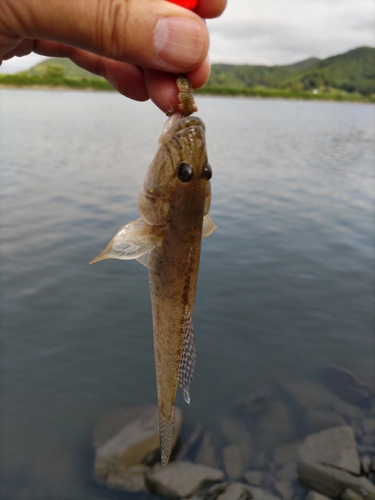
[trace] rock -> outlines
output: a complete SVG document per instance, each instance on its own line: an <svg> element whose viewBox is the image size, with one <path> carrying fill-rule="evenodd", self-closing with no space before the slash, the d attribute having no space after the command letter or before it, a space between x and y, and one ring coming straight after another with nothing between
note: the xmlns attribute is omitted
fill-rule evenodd
<svg viewBox="0 0 375 500"><path fill-rule="evenodd" d="M136 492L139 491L148 491L146 483L145 476L149 468L145 465L139 464L123 470L119 469L120 470L113 471L108 475L106 479L106 483L108 487L117 488Z"/></svg>
<svg viewBox="0 0 375 500"><path fill-rule="evenodd" d="M374 455L371 461L371 463L370 470L373 472L375 472L375 457Z"/></svg>
<svg viewBox="0 0 375 500"><path fill-rule="evenodd" d="M284 479L274 483L274 487L284 500L291 500L292 497L294 492L292 484L288 481L288 480Z"/></svg>
<svg viewBox="0 0 375 500"><path fill-rule="evenodd" d="M243 476L249 484L256 486L260 486L262 483L262 474L260 471L252 470L248 470L243 473Z"/></svg>
<svg viewBox="0 0 375 500"><path fill-rule="evenodd" d="M244 484L238 482L234 482L227 485L225 491L218 496L216 500L251 500L251 493L246 491Z"/></svg>
<svg viewBox="0 0 375 500"><path fill-rule="evenodd" d="M196 463L210 466L214 468L218 466L214 447L211 443L211 439L209 434L205 433L203 437L201 445L195 459Z"/></svg>
<svg viewBox="0 0 375 500"><path fill-rule="evenodd" d="M370 417L372 418L367 418L363 419L362 425L364 430L365 434L375 434L375 417Z"/></svg>
<svg viewBox="0 0 375 500"><path fill-rule="evenodd" d="M321 384L319 382L307 380L300 380L290 380L281 384L281 387L301 405L305 410L318 409L330 409L345 417L357 417L362 415L361 409L343 400Z"/></svg>
<svg viewBox="0 0 375 500"><path fill-rule="evenodd" d="M307 495L306 496L305 500L329 500L328 497L325 496L321 494L314 491L309 491Z"/></svg>
<svg viewBox="0 0 375 500"><path fill-rule="evenodd" d="M350 426L342 426L324 430L314 434L308 435L304 440L299 450L299 456L300 460L308 462L317 462L336 467L359 475L360 471L360 463L356 448L354 433Z"/></svg>
<svg viewBox="0 0 375 500"><path fill-rule="evenodd" d="M298 476L297 471L297 463L293 461L289 462L287 462L284 466L277 470L276 475L277 479L286 479L290 481L294 481L297 480Z"/></svg>
<svg viewBox="0 0 375 500"><path fill-rule="evenodd" d="M375 500L375 487L367 478L355 476L348 472L331 466L310 462L300 462L298 465L298 474L300 482L307 488L313 490L330 498L337 498L343 493L345 489L350 488L357 492L368 500Z"/></svg>
<svg viewBox="0 0 375 500"><path fill-rule="evenodd" d="M260 488L251 486L246 486L247 489L250 493L253 500L281 500L270 492L271 491L264 490Z"/></svg>
<svg viewBox="0 0 375 500"><path fill-rule="evenodd" d="M261 448L270 448L277 444L293 439L295 436L295 431L290 419L289 411L286 405L279 401L270 401L266 411L263 412L258 418L256 431L260 439Z"/></svg>
<svg viewBox="0 0 375 500"><path fill-rule="evenodd" d="M268 471L264 471L262 477L262 484L263 488L268 489L272 489L272 488L274 484L277 480L275 476L270 472Z"/></svg>
<svg viewBox="0 0 375 500"><path fill-rule="evenodd" d="M216 498L217 495L223 493L227 487L230 483L227 481L225 482L212 485L214 486L209 487L204 496L206 498L212 498L212 497Z"/></svg>
<svg viewBox="0 0 375 500"><path fill-rule="evenodd" d="M243 463L241 451L238 445L229 445L223 449L223 460L224 466L227 476L231 479L235 479L241 477L243 472Z"/></svg>
<svg viewBox="0 0 375 500"><path fill-rule="evenodd" d="M152 469L148 472L147 477L148 482L158 494L166 496L167 498L176 499L185 497L189 497L195 493L202 485L208 482L219 482L223 480L224 476L224 472L204 465L194 464L189 462L181 461L179 462L171 462L164 466L158 463L154 465Z"/></svg>
<svg viewBox="0 0 375 500"><path fill-rule="evenodd" d="M302 440L298 440L276 447L274 450L273 461L278 465L283 465L291 461L297 461L299 456L299 449L302 443Z"/></svg>
<svg viewBox="0 0 375 500"><path fill-rule="evenodd" d="M335 427L347 424L346 423L343 417L336 413L329 410L319 409L311 409L307 411L305 416L307 424L312 431L317 431L326 429L331 427Z"/></svg>
<svg viewBox="0 0 375 500"><path fill-rule="evenodd" d="M109 440L124 428L128 424L138 418L145 409L143 406L134 406L126 408L118 408L101 419L96 426L93 433L93 444L96 449Z"/></svg>
<svg viewBox="0 0 375 500"><path fill-rule="evenodd" d="M253 417L265 412L269 406L269 399L266 395L262 394L258 394L253 397L249 399L244 401L243 404L244 409L248 415L248 416Z"/></svg>
<svg viewBox="0 0 375 500"><path fill-rule="evenodd" d="M266 454L263 452L261 452L257 454L253 461L253 466L258 468L262 468L265 466L266 462Z"/></svg>
<svg viewBox="0 0 375 500"><path fill-rule="evenodd" d="M328 387L342 398L354 404L360 404L367 401L371 397L371 393L368 387L361 381L349 370L339 366L332 365L326 367L323 371L323 379Z"/></svg>
<svg viewBox="0 0 375 500"><path fill-rule="evenodd" d="M369 474L371 470L371 459L369 455L364 455L366 456L361 457L360 462L361 460L361 465L362 469L365 474Z"/></svg>
<svg viewBox="0 0 375 500"><path fill-rule="evenodd" d="M229 444L235 444L240 448L243 461L246 465L249 463L250 458L252 454L252 439L250 433L242 422L242 421L236 418L229 416L224 416L221 420L220 425L221 431L223 435Z"/></svg>
<svg viewBox="0 0 375 500"><path fill-rule="evenodd" d="M98 446L95 453L94 476L99 482L105 480L113 474L117 475L118 470L124 471L129 468L146 462L148 458L159 448L158 423L158 412L156 407L149 407L143 409L137 416L135 420L130 421L116 434L107 441ZM176 441L182 425L182 413L179 408L175 408L176 421L175 426L174 442Z"/></svg>
<svg viewBox="0 0 375 500"><path fill-rule="evenodd" d="M341 495L341 500L363 500L363 498L360 494L353 490L349 488L348 487Z"/></svg>

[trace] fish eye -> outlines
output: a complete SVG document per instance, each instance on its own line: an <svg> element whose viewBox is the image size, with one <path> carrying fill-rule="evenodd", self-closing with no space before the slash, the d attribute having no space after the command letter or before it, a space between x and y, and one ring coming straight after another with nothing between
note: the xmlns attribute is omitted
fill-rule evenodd
<svg viewBox="0 0 375 500"><path fill-rule="evenodd" d="M201 177L207 180L210 180L212 176L212 171L211 167L209 163L206 163L203 168L202 170Z"/></svg>
<svg viewBox="0 0 375 500"><path fill-rule="evenodd" d="M189 181L192 179L193 175L193 168L188 164L184 162L182 162L178 167L177 172L177 176L180 181L184 183Z"/></svg>

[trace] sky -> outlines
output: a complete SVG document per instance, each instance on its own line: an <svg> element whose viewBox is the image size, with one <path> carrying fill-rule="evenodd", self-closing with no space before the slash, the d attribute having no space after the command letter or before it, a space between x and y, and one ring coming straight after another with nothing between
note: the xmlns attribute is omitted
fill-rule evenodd
<svg viewBox="0 0 375 500"><path fill-rule="evenodd" d="M280 65L294 63L312 57L324 58L343 53L360 46L375 46L375 0L228 0L227 8L221 18L207 21L211 37L210 57L211 63L250 64ZM30 68L45 58L32 54L21 58L15 58L4 62L0 69L0 73L12 73Z"/></svg>

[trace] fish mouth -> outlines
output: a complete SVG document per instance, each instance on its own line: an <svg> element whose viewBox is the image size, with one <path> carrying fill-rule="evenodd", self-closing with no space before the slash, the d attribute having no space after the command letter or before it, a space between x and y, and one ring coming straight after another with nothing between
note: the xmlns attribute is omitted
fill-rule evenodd
<svg viewBox="0 0 375 500"><path fill-rule="evenodd" d="M162 133L159 139L159 143L162 144L167 142L171 139L177 135L179 135L187 129L194 129L199 128L205 131L205 126L202 120L195 116L182 117L178 112L167 119Z"/></svg>

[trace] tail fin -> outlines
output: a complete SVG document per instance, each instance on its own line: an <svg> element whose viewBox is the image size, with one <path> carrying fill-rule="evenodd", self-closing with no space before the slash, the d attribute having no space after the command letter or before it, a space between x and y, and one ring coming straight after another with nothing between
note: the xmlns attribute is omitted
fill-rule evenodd
<svg viewBox="0 0 375 500"><path fill-rule="evenodd" d="M175 413L174 406L172 406L170 414L168 418L165 418L159 411L159 435L161 451L161 461L162 465L166 465L168 462L170 457L172 446L174 429L175 419Z"/></svg>

